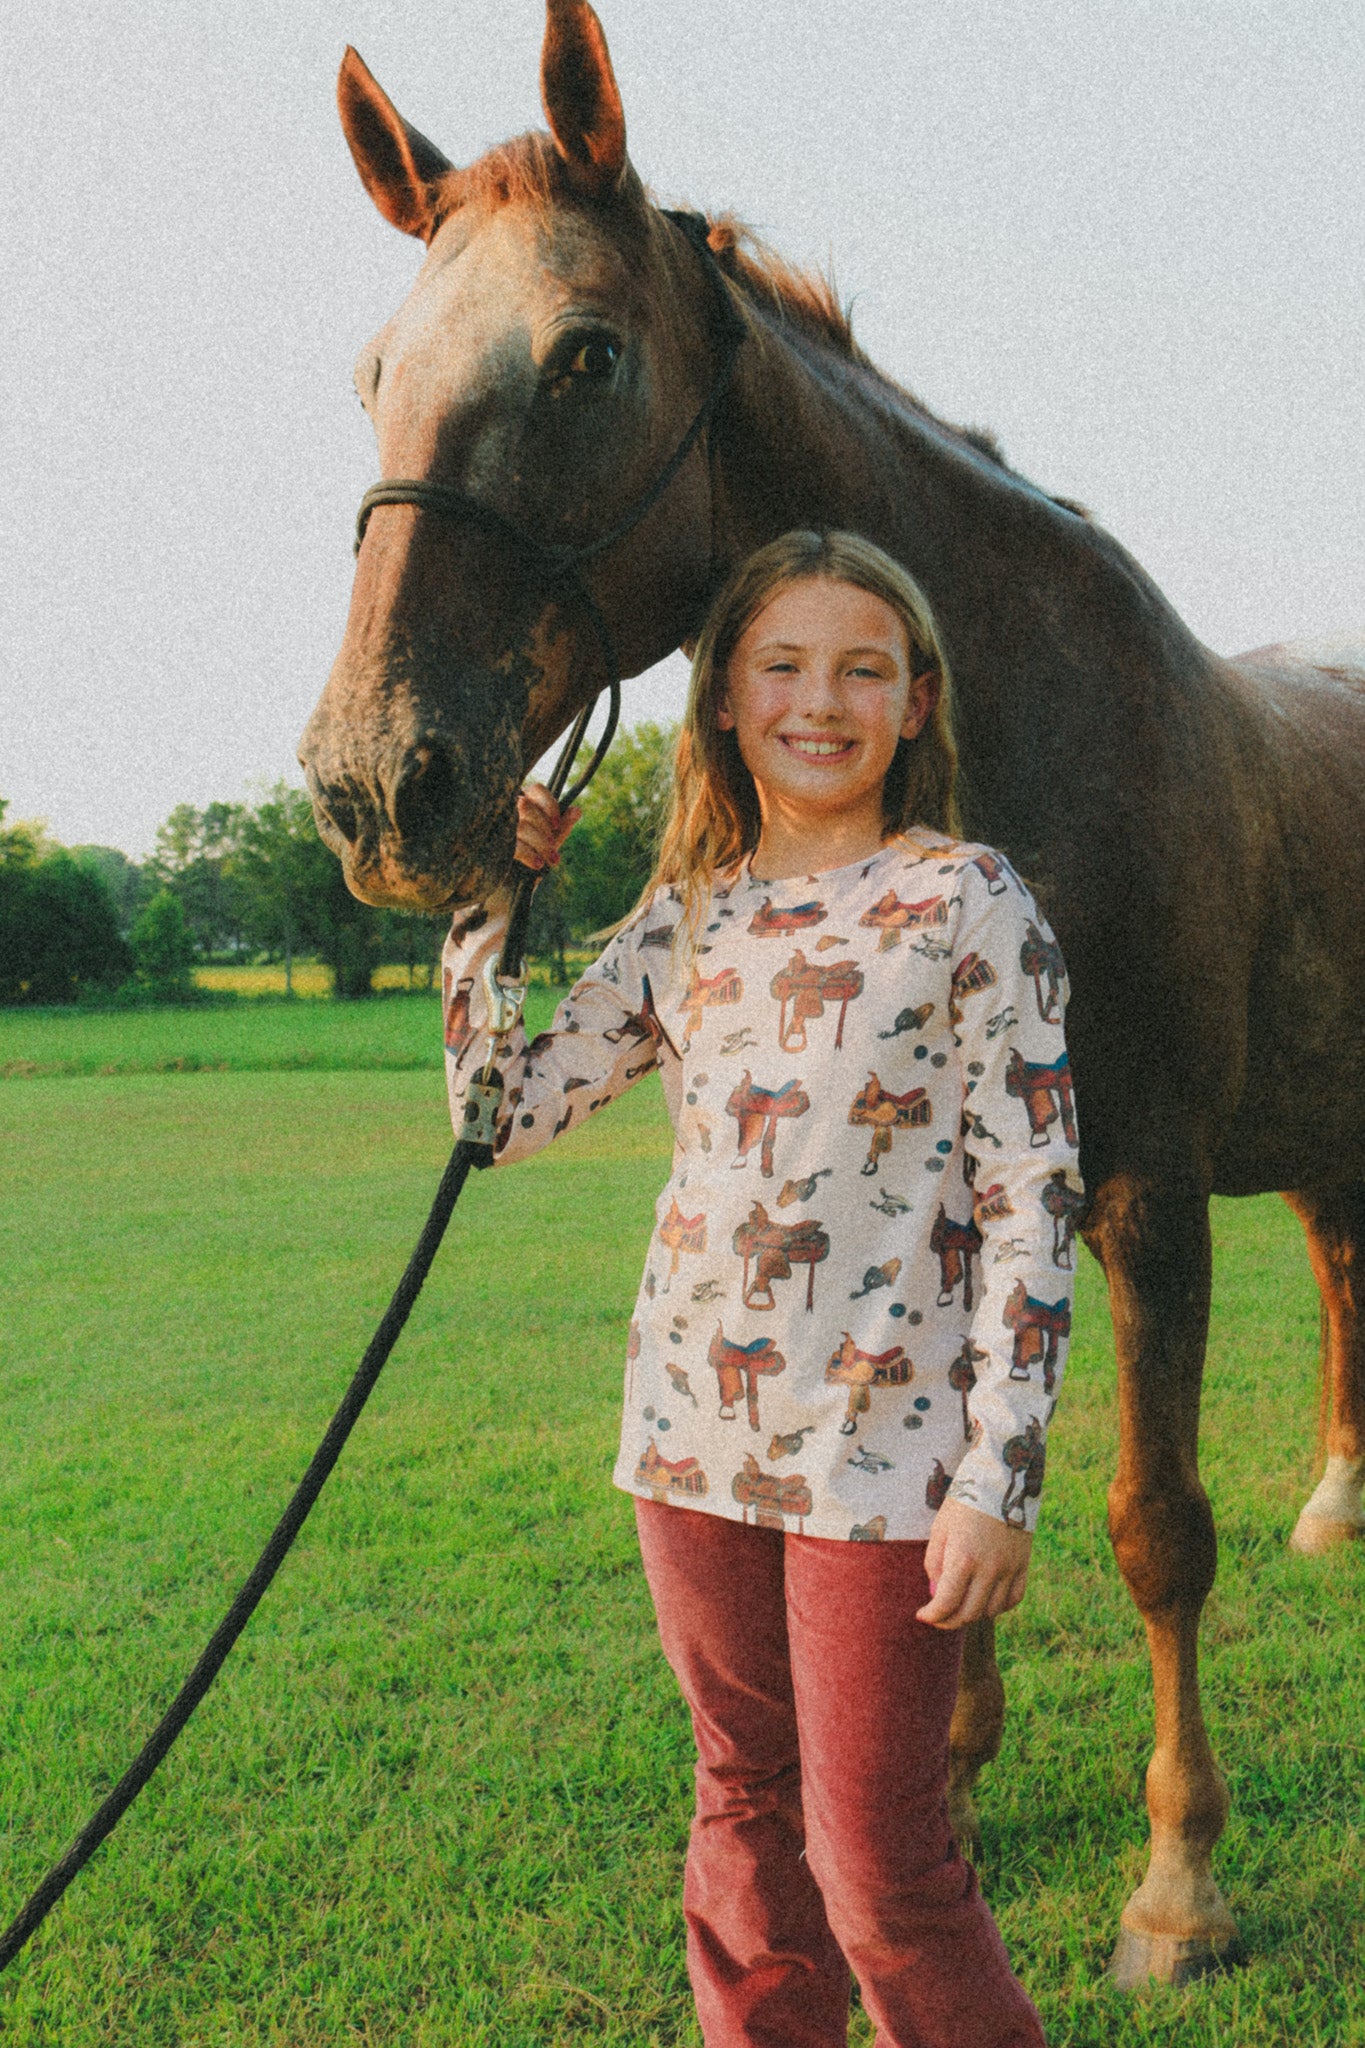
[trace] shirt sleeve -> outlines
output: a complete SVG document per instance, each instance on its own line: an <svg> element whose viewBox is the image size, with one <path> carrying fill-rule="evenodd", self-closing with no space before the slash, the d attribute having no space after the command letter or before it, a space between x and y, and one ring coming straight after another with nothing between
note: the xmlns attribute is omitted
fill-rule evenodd
<svg viewBox="0 0 1365 2048"><path fill-rule="evenodd" d="M986 853L963 868L961 911L953 950L951 1011L963 1078L964 1171L972 1187L981 1287L963 1363L973 1438L949 1490L951 1496L1023 1530L1035 1528L1044 1474L1046 1432L1055 1407L1070 1334L1076 1222L1083 1203L1070 1072L1064 1029L1067 982L1060 948L1029 892L1001 856Z"/></svg>
<svg viewBox="0 0 1365 2048"><path fill-rule="evenodd" d="M649 972L642 964L636 941L651 911L647 908L614 938L557 1009L550 1028L529 1041L521 1023L502 1045L497 1063L506 1088L494 1146L495 1165L529 1156L657 1067L668 1039L656 1012ZM457 911L441 957L447 1083L452 1120L458 1135L464 1128L464 1100L470 1081L482 1067L488 1043L488 1011L483 976L500 950L506 927L506 905L495 903L486 909L473 905Z"/></svg>

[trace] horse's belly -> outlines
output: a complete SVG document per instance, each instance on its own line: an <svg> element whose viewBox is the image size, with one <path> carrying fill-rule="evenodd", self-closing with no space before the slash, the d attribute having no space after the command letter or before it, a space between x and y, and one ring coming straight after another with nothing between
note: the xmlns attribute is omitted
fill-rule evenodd
<svg viewBox="0 0 1365 2048"><path fill-rule="evenodd" d="M1301 1069L1298 1074L1250 1082L1216 1153L1213 1166L1213 1192L1226 1195L1288 1190L1365 1177L1365 1061L1358 1048L1355 1061L1334 1062L1327 1073Z"/></svg>

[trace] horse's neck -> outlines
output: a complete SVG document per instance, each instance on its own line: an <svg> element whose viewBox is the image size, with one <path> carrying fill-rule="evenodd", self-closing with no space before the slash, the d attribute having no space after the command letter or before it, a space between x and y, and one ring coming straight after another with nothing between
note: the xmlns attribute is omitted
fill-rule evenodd
<svg viewBox="0 0 1365 2048"><path fill-rule="evenodd" d="M718 449L716 558L727 565L790 526L844 527L877 541L910 570L930 598L971 721L992 706L1012 724L1025 719L1031 677L1055 692L1068 670L1084 685L1113 670L1116 658L1158 676L1199 658L1201 650L1154 585L1107 533L1054 501L933 418L875 369L751 306L751 342L741 354L727 430Z"/></svg>

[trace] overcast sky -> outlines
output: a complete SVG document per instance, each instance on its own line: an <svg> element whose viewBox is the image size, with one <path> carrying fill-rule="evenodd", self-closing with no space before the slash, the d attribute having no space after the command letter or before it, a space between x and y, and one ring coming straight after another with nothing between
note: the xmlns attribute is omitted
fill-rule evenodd
<svg viewBox="0 0 1365 2048"><path fill-rule="evenodd" d="M1053 491L1082 498L1146 565L1206 643L1228 653L1272 639L1365 632L1365 14L1359 0L869 0L860 5L601 0L637 166L662 199L736 208L793 258L832 264L871 355L950 419L994 427L1014 465ZM458 162L538 121L539 8L530 0L102 0L9 7L0 40L6 91L0 150L4 476L0 507L0 795L71 843L102 841L141 855L173 803L235 797L295 770L294 746L343 632L355 501L377 473L369 429L349 386L356 351L406 294L421 251L375 214L355 175L336 118L332 86L344 43L354 42L404 114ZM628 717L677 712L680 660L628 688Z"/></svg>

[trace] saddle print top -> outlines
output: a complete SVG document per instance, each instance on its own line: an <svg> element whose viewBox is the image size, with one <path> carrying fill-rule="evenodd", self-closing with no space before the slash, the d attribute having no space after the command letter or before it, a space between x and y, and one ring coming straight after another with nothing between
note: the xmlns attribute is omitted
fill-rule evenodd
<svg viewBox="0 0 1365 2048"><path fill-rule="evenodd" d="M537 1039L511 1041L498 1163L525 1157L659 1067L676 1139L672 1173L661 1197L630 1332L617 1484L630 1493L772 1528L861 1541L924 1539L948 1494L1022 1529L1035 1525L1046 1441L1069 1336L1076 1223L1082 1200L1063 1016L1067 984L1060 952L1033 899L999 854L921 831L895 839L869 860L812 876L760 883L747 870L714 886L694 947L673 936L682 908L667 889L614 938ZM482 967L502 942L501 916L459 912L444 955L447 1066L454 1127L462 1128L464 1091L485 1045Z"/></svg>

